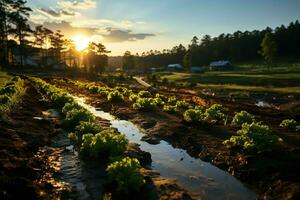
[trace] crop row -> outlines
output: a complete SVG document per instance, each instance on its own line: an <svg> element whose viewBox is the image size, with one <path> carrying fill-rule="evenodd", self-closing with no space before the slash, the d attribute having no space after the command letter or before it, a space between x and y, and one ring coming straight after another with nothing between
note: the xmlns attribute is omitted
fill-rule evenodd
<svg viewBox="0 0 300 200"><path fill-rule="evenodd" d="M206 109L194 105L184 100L178 100L174 97L169 97L158 93L153 94L148 91L139 91L137 94L124 87L117 87L113 88L105 87L100 87L94 84L84 84L80 82L74 82L79 86L88 90L93 93L98 93L100 94L109 101L113 101L115 103L123 101L131 102L134 109L146 111L152 111L159 109L169 113L182 113L184 120L191 123L222 123L226 126L228 123L229 116L225 114L226 110L221 104L215 104ZM268 126L256 121L255 116L245 111L237 112L231 122L231 126L238 128L236 135L223 142L228 148L241 148L246 151L258 153L272 150L282 139L275 135L271 128ZM281 122L280 126L293 130L299 131L300 129L295 120L291 119L286 119Z"/></svg>
<svg viewBox="0 0 300 200"><path fill-rule="evenodd" d="M31 78L40 92L42 94L53 103L60 108L63 115L64 116L63 123L68 130L70 130L69 137L72 142L78 147L81 159L100 159L108 160L109 162L106 170L111 179L111 183L115 184L116 192L123 194L138 190L144 185L145 181L141 173L141 169L139 161L137 159L123 156L128 144L128 141L125 135L120 134L111 129L105 129L97 124L96 121L95 116L86 109L77 103L72 96L71 96L65 91L43 81L43 80L36 78Z"/></svg>
<svg viewBox="0 0 300 200"><path fill-rule="evenodd" d="M5 84L5 86L0 88L0 117L2 117L17 103L21 100L21 96L25 94L26 90L24 82L24 80L17 76L15 77L14 77L9 81Z"/></svg>

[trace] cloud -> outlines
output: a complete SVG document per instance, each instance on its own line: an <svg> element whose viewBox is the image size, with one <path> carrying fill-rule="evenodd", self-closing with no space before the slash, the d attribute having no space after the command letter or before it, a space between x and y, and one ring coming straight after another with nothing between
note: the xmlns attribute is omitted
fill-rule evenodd
<svg viewBox="0 0 300 200"><path fill-rule="evenodd" d="M71 23L64 21L60 21L62 22L44 22L43 25L44 26L54 31L59 30L67 37L71 37L75 35L76 34L83 34L89 36L95 35L97 33L97 29L93 28L83 27L75 27L70 24Z"/></svg>
<svg viewBox="0 0 300 200"><path fill-rule="evenodd" d="M92 8L96 8L96 0L87 0L75 1L63 0L59 0L57 3L57 5L61 8L72 10L84 10Z"/></svg>
<svg viewBox="0 0 300 200"><path fill-rule="evenodd" d="M72 22L72 25L82 27L91 27L105 29L111 27L115 28L116 29L129 29L136 26L147 24L144 22L137 22L126 20L117 21L113 20L105 19L85 19L83 20L76 20Z"/></svg>
<svg viewBox="0 0 300 200"><path fill-rule="evenodd" d="M151 37L155 36L155 34L149 33L132 33L132 31L130 30L122 30L110 28L108 28L106 29L107 33L105 34L101 34L107 43L108 42L117 42L132 41L143 40L147 38L147 37Z"/></svg>
<svg viewBox="0 0 300 200"><path fill-rule="evenodd" d="M65 11L67 10L60 10L56 11L53 9L41 8L38 10L44 14L49 15L53 17L57 17L58 19L58 17L69 16L75 16L75 12Z"/></svg>

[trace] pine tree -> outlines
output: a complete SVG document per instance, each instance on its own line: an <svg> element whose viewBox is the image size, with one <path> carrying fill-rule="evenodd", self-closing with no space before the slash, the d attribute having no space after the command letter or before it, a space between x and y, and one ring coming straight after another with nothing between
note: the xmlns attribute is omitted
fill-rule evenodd
<svg viewBox="0 0 300 200"><path fill-rule="evenodd" d="M259 52L263 57L267 65L270 67L273 61L273 59L277 52L277 46L275 40L273 38L271 33L269 32L267 32L264 36L264 37L261 43L261 50Z"/></svg>

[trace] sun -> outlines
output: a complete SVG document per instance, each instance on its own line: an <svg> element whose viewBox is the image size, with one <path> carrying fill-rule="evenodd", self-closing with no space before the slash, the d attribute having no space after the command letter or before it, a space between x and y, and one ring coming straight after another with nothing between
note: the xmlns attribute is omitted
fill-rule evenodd
<svg viewBox="0 0 300 200"><path fill-rule="evenodd" d="M74 41L76 48L78 51L82 51L88 47L90 40L90 38L84 35L76 35L71 39Z"/></svg>

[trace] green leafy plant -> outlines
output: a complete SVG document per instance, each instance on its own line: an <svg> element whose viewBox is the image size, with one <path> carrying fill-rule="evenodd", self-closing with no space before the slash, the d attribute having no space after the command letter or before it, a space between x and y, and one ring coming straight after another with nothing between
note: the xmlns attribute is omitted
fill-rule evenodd
<svg viewBox="0 0 300 200"><path fill-rule="evenodd" d="M103 128L94 122L88 121L82 121L75 127L75 131L74 133L76 137L76 142L78 142L80 146L80 144L82 141L82 135L87 134L94 134L99 133L102 129Z"/></svg>
<svg viewBox="0 0 300 200"><path fill-rule="evenodd" d="M108 166L106 170L108 173L110 177L117 185L116 189L118 192L127 194L133 191L139 191L141 187L145 184L145 180L141 174L139 161L138 160L133 158L126 157L122 159L123 160L113 162L109 165Z"/></svg>
<svg viewBox="0 0 300 200"><path fill-rule="evenodd" d="M250 124L254 122L255 122L255 118L254 115L251 114L246 111L242 111L240 112L235 114L235 116L234 116L232 121L231 124L233 126L241 127L242 125L242 124L246 123Z"/></svg>
<svg viewBox="0 0 300 200"><path fill-rule="evenodd" d="M272 131L267 125L263 125L259 123L254 122L250 124L245 123L243 124L241 129L237 131L238 136L231 136L230 140L226 140L222 143L225 144L227 148L238 147L242 148L243 149L248 152L255 152L259 153L269 151L273 149L275 145L279 142L279 140L278 136L274 135L273 135Z"/></svg>
<svg viewBox="0 0 300 200"><path fill-rule="evenodd" d="M73 127L77 126L81 121L94 121L95 119L95 118L90 112L83 108L79 108L81 109L73 109L66 113L66 118L65 116L64 122L65 124L72 128Z"/></svg>
<svg viewBox="0 0 300 200"><path fill-rule="evenodd" d="M138 98L136 102L136 103L133 104L133 108L141 110L151 111L153 110L157 107L157 103L154 98Z"/></svg>
<svg viewBox="0 0 300 200"><path fill-rule="evenodd" d="M176 102L176 106L179 108L185 108L185 109L189 107L191 105L189 103L184 100L181 100Z"/></svg>
<svg viewBox="0 0 300 200"><path fill-rule="evenodd" d="M185 120L185 121L190 122L201 122L205 120L205 116L203 112L199 109L195 108L197 109L189 109L185 111L183 115Z"/></svg>
<svg viewBox="0 0 300 200"><path fill-rule="evenodd" d="M129 101L134 102L136 102L139 97L139 96L135 94L131 94L129 97Z"/></svg>
<svg viewBox="0 0 300 200"><path fill-rule="evenodd" d="M2 104L6 104L11 101L11 98L7 95L0 95L0 103Z"/></svg>
<svg viewBox="0 0 300 200"><path fill-rule="evenodd" d="M88 86L90 87L88 88L90 92L94 93L98 93L99 91L99 87L95 85L90 85L92 86Z"/></svg>
<svg viewBox="0 0 300 200"><path fill-rule="evenodd" d="M148 91L140 91L138 94L139 97L142 98L150 98L152 96L150 92Z"/></svg>
<svg viewBox="0 0 300 200"><path fill-rule="evenodd" d="M177 108L177 106L169 105L164 105L163 107L163 111L170 113L175 113Z"/></svg>
<svg viewBox="0 0 300 200"><path fill-rule="evenodd" d="M218 104L213 104L211 107L207 108L204 114L205 114L205 116L206 120L210 120L225 121L226 117L224 113L223 114L224 109L222 105Z"/></svg>
<svg viewBox="0 0 300 200"><path fill-rule="evenodd" d="M108 101L115 101L113 102L123 101L124 97L123 94L116 90L113 91L108 93L107 97Z"/></svg>
<svg viewBox="0 0 300 200"><path fill-rule="evenodd" d="M169 99L168 97L168 103L172 105L176 105L177 101L178 100L174 97L170 97Z"/></svg>
<svg viewBox="0 0 300 200"><path fill-rule="evenodd" d="M283 120L280 124L280 127L287 128L292 130L296 130L297 124L297 122L293 119L287 119Z"/></svg>
<svg viewBox="0 0 300 200"><path fill-rule="evenodd" d="M71 102L66 103L62 109L62 113L66 114L68 112L74 109L80 109L83 107L81 106L77 103L73 101Z"/></svg>
<svg viewBox="0 0 300 200"><path fill-rule="evenodd" d="M113 157L122 155L126 149L128 142L125 135L119 134L116 133L110 130L104 130L94 135L92 134L85 134L81 137L83 137L83 141L80 150L81 155L94 158L98 158L102 156L106 156Z"/></svg>
<svg viewBox="0 0 300 200"><path fill-rule="evenodd" d="M168 97L164 95L157 93L155 96L155 97L160 99L165 102L169 101L168 100Z"/></svg>

